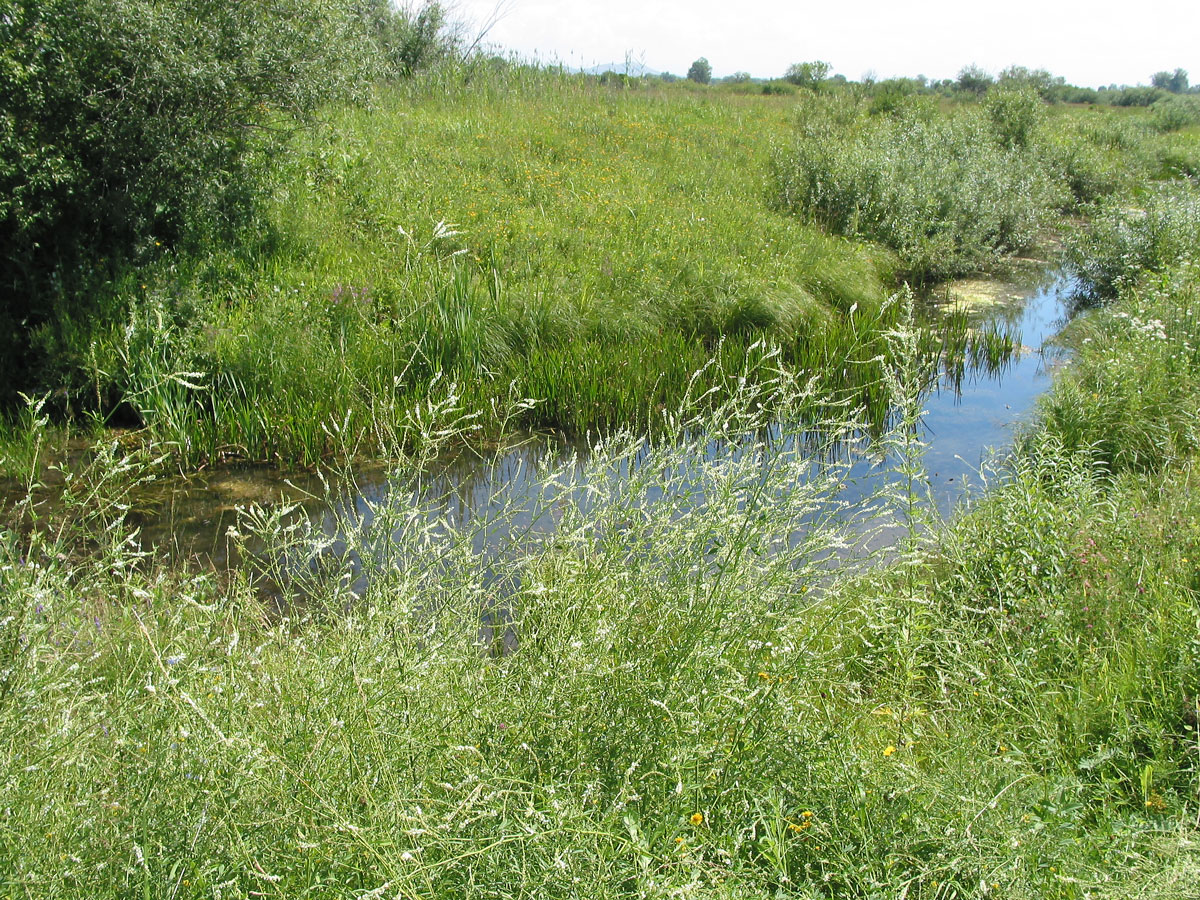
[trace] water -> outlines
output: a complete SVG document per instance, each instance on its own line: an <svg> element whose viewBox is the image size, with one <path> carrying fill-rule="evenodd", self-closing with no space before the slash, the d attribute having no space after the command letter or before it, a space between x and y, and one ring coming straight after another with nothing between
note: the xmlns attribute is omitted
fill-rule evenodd
<svg viewBox="0 0 1200 900"><path fill-rule="evenodd" d="M1060 273L1052 273L1023 293L1019 284L1001 291L989 307L978 311L979 320L1002 321L1018 330L1023 346L1021 354L998 373L969 372L957 392L945 386L926 400L922 436L927 445L923 460L939 511L947 514L965 495L964 480L975 479L990 453L1010 445L1016 423L1029 416L1039 395L1050 387L1050 372L1063 358L1062 350L1046 344L1065 325L1072 282Z"/></svg>
<svg viewBox="0 0 1200 900"><path fill-rule="evenodd" d="M231 467L172 484L157 511L140 519L143 544L172 556L187 556L220 569L233 563L226 534L239 523L239 507L295 502L330 538L328 552L339 555L348 551L338 532L350 520L369 530L377 511L392 491L402 489L430 523L443 523L471 530L471 545L483 567L519 546L554 530L564 500L579 504L587 493L583 463L586 447L532 437L526 441L485 457L465 452L440 461L421 485L399 488L381 466L357 468L351 489L341 491L337 516L331 511L325 484L314 474L284 474L268 467ZM1019 332L1024 349L999 372L969 371L958 385L943 383L925 399L922 437L930 500L940 514L948 514L980 483L979 472L990 454L1011 442L1014 424L1029 413L1037 398L1050 385L1049 373L1058 355L1044 344L1065 323L1069 282L1055 272L1024 284L973 282L950 287L950 292L973 301L973 324L1000 323ZM836 502L850 511L867 502L881 480L895 478L894 460L853 456L848 479ZM547 487L537 475L540 467L564 464L564 484ZM353 570L361 588L367 568L355 554ZM671 480L683 490L691 488L686 470ZM611 470L603 478L623 478L629 473ZM723 453L720 447L709 447L705 454Z"/></svg>

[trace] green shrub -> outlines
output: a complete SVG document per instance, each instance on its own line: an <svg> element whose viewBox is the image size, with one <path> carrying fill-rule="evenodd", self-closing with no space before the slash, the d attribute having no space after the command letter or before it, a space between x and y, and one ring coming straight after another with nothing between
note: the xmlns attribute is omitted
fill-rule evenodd
<svg viewBox="0 0 1200 900"><path fill-rule="evenodd" d="M1173 132L1200 123L1200 97L1188 96L1170 96L1155 102L1151 109L1153 126L1161 132Z"/></svg>
<svg viewBox="0 0 1200 900"><path fill-rule="evenodd" d="M842 235L872 239L895 250L910 277L938 279L986 268L1003 255L1026 248L1067 197L1060 179L1034 155L1016 144L1030 138L1037 122L1020 95L1012 110L1001 104L989 118L972 110L948 117L935 117L923 105L910 105L890 117L868 120L861 107L844 101L803 107L795 143L774 153L773 176L777 202L783 208L805 216ZM997 120L1008 138L997 136Z"/></svg>
<svg viewBox="0 0 1200 900"><path fill-rule="evenodd" d="M1105 100L1113 105L1128 107L1149 107L1166 94L1156 87L1136 86L1138 87L1127 87L1114 91L1107 92Z"/></svg>
<svg viewBox="0 0 1200 900"><path fill-rule="evenodd" d="M762 93L765 95L792 95L796 93L797 88L789 83L778 81L770 81L762 85Z"/></svg>
<svg viewBox="0 0 1200 900"><path fill-rule="evenodd" d="M1144 195L1141 208L1132 208L1120 197L1108 200L1097 212L1089 226L1076 232L1068 242L1068 258L1080 280L1083 295L1092 302L1114 299L1123 290L1134 286L1147 273L1163 273L1181 263L1196 260L1200 241L1200 190L1187 182L1179 181L1160 186Z"/></svg>
<svg viewBox="0 0 1200 900"><path fill-rule="evenodd" d="M455 35L451 32L445 7L439 2L425 2L417 9L395 6L388 0L359 0L363 9L361 15L383 56L384 65L392 74L407 77L430 68L457 51Z"/></svg>
<svg viewBox="0 0 1200 900"><path fill-rule="evenodd" d="M1038 134L1045 119L1045 105L1038 93L1031 88L1012 88L990 91L984 101L984 107L996 137L1003 147L1010 149L1028 147Z"/></svg>
<svg viewBox="0 0 1200 900"><path fill-rule="evenodd" d="M35 361L29 349L29 334L49 320L86 319L122 262L144 262L169 247L247 232L262 187L261 169L296 121L333 96L351 93L376 56L357 12L347 0L294 0L266 5L217 0L198 5L180 0L24 0L0 18L0 284L8 294L0 355L8 363L0 375L9 390L23 386Z"/></svg>

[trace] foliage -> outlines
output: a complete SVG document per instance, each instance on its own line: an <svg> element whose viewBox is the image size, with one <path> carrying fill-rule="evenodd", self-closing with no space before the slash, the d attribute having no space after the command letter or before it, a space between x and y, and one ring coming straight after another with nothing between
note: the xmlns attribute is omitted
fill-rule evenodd
<svg viewBox="0 0 1200 900"><path fill-rule="evenodd" d="M1106 92L1104 96L1106 102L1123 107L1148 107L1163 97L1164 93L1161 89L1153 86L1147 87L1139 86L1137 87L1126 87L1118 90Z"/></svg>
<svg viewBox="0 0 1200 900"><path fill-rule="evenodd" d="M933 117L922 105L908 105L889 118L863 117L861 108L845 101L807 106L793 144L774 153L773 176L777 200L783 208L807 217L840 234L869 238L896 250L908 275L917 278L943 278L986 267L1002 256L1029 246L1039 229L1065 201L1064 191L1054 172L1017 142L1030 140L1039 118L1040 101L1031 93L1005 92L982 115L976 109L945 117Z"/></svg>
<svg viewBox="0 0 1200 900"><path fill-rule="evenodd" d="M229 895L614 898L906 896L919 899L1186 895L1195 883L1197 666L1196 603L1200 499L1189 463L1163 467L1152 483L1111 476L1086 447L1066 447L1052 418L993 479L993 492L897 567L853 568L846 555L857 542L840 496L848 473L839 465L815 466L799 435L773 423L761 400L784 393L800 408L816 399L761 346L712 374L740 386L712 413L690 401L664 415L669 439L651 444L627 432L592 448L591 457L529 474L558 527L545 537L528 536L486 564L472 549L485 523L452 520L428 467L397 472L393 490L371 502L369 525L331 490L328 527L264 506L245 509L233 537L254 560L229 578L151 563L136 547L120 511L147 466L107 452L70 477L56 531L0 532L0 746L5 770L0 805L10 813L0 843L6 886L52 896L200 898ZM470 425L452 396L419 410L425 465ZM287 601L269 612L254 587L271 576ZM491 521L529 514L497 497Z"/></svg>
<svg viewBox="0 0 1200 900"><path fill-rule="evenodd" d="M1075 355L1011 457L985 474L992 489L943 529L918 508L922 363L913 322L878 305L879 274L867 259L796 221L744 203L756 182L739 168L750 120L763 136L784 136L785 120L764 98L681 91L680 102L512 69L490 72L513 86L390 85L370 110L347 110L278 178L274 214L289 239L254 268L221 259L146 271L146 291L95 361L129 379L126 396L172 440L188 440L205 414L243 416L244 433L277 441L288 426L314 420L346 461L364 439L360 422L411 428L413 451L385 494L351 505L334 483L312 522L293 507L247 507L230 537L245 563L220 577L143 552L127 513L173 446L127 453L111 441L58 470L58 506L39 485L44 404L28 406L25 489L0 540L0 884L13 895L180 898L249 896L648 898L908 897L914 900L1188 896L1197 882L1200 493L1200 275L1194 262L1196 188L1178 185L1145 193L1143 216L1112 200L1073 252L1100 256L1116 299L1075 326ZM443 450L477 437L482 385L507 380L524 353L549 402L594 403L608 384L653 397L658 439L615 428L581 457L526 473L536 508L494 496L487 521L460 519L436 475ZM881 446L902 456L904 482L861 505L845 501L850 475L829 442L861 433L863 424L831 409L808 373L884 352L897 426ZM985 107L949 124L918 105L891 119L827 97L808 97L804 126L878 141L898 125L1007 159ZM887 521L914 523L898 563L866 553ZM1144 138L1105 126L1071 136L1122 155ZM486 559L475 548L496 522L519 524L517 539ZM512 425L533 396L518 389L502 416ZM666 371L683 371L680 392L651 394ZM583 246L612 260L588 282ZM824 358L788 356L815 338L829 341ZM459 378L405 381L421 367ZM796 279L789 295L757 289ZM178 364L204 359L208 378ZM452 186L435 174L470 170Z"/></svg>
<svg viewBox="0 0 1200 900"><path fill-rule="evenodd" d="M1094 311L1076 324L1071 337L1073 345L1086 351L1069 372L1064 374L1045 403L1043 413L1046 425L1057 433L1068 448L1087 452L1110 472L1158 473L1187 459L1200 448L1200 419L1194 399L1200 392L1200 300L1197 296L1194 263L1185 263L1168 278L1137 278L1131 270L1120 282L1121 301L1118 307Z"/></svg>
<svg viewBox="0 0 1200 900"><path fill-rule="evenodd" d="M1151 107L1153 126L1161 132L1174 132L1190 126L1200 124L1200 97L1192 96L1171 96L1157 101Z"/></svg>
<svg viewBox="0 0 1200 900"><path fill-rule="evenodd" d="M994 79L988 72L973 64L965 67L958 73L956 84L959 90L979 96L984 95L994 83Z"/></svg>
<svg viewBox="0 0 1200 900"><path fill-rule="evenodd" d="M1189 80L1187 71L1181 68L1176 68L1173 72L1161 71L1154 74L1151 80L1153 87L1168 91L1175 94L1187 93L1189 86Z"/></svg>
<svg viewBox="0 0 1200 900"><path fill-rule="evenodd" d="M686 77L689 80L701 84L709 84L712 79L712 69L709 62L706 58L702 57L694 61L689 68Z"/></svg>
<svg viewBox="0 0 1200 900"><path fill-rule="evenodd" d="M442 69L417 80L379 88L370 107L331 111L328 126L302 134L291 162L277 173L270 221L282 241L248 261L219 250L204 259L175 261L141 273L132 310L115 317L78 361L77 382L114 398L131 398L125 411L193 463L228 456L315 464L338 448L335 424L365 453L405 443L406 411L451 379L488 431L514 415L521 425L582 432L636 423L653 426L655 407L678 399L692 374L714 355L731 359L760 338L779 342L789 362L815 372L828 391L887 415L878 362L886 320L876 323L892 263L882 254L855 247L763 204L760 177L771 141L787 133L780 105L766 97L691 91L682 85L615 92L592 78L515 67L485 71L447 89ZM170 378L178 372L206 372L195 391ZM512 408L515 398L537 398L532 408Z"/></svg>
<svg viewBox="0 0 1200 900"><path fill-rule="evenodd" d="M4 308L3 380L7 391L28 383L39 328L54 328L54 320L87 320L90 305L108 293L106 282L123 262L145 262L164 248L237 234L245 240L248 219L263 193L262 166L297 122L326 100L351 94L374 58L354 14L341 0L297 0L265 6L217 0L203 4L141 0L22 0L0 19L0 279L10 300Z"/></svg>
<svg viewBox="0 0 1200 900"><path fill-rule="evenodd" d="M1045 105L1038 93L1032 88L1005 88L989 91L984 101L984 108L991 123L994 134L1003 147L1010 150L1021 150L1029 148L1041 131L1046 118Z"/></svg>
<svg viewBox="0 0 1200 900"><path fill-rule="evenodd" d="M924 86L916 79L896 78L877 82L872 85L869 92L871 99L869 110L871 114L889 114L899 112L909 107L913 97L924 92Z"/></svg>
<svg viewBox="0 0 1200 900"><path fill-rule="evenodd" d="M769 81L763 84L762 93L767 96L778 95L793 95L797 89L789 83L780 81Z"/></svg>
<svg viewBox="0 0 1200 900"><path fill-rule="evenodd" d="M1026 67L1013 65L1002 70L997 81L997 86L1003 88L1011 88L1026 89L1034 91L1044 99L1051 99L1055 93L1067 87L1064 77L1055 76L1045 69L1037 69L1031 70Z"/></svg>
<svg viewBox="0 0 1200 900"><path fill-rule="evenodd" d="M401 77L410 77L429 68L459 50L455 35L451 32L446 7L435 0L427 0L418 8L398 7L390 0L358 0L362 17L383 58L384 66L392 73Z"/></svg>
<svg viewBox="0 0 1200 900"><path fill-rule="evenodd" d="M1130 208L1121 197L1112 198L1101 205L1089 224L1075 232L1068 243L1068 257L1079 276L1083 295L1092 302L1111 300L1132 287L1147 274L1163 275L1181 263L1197 263L1200 244L1200 189L1183 181L1162 185L1147 192L1138 208Z"/></svg>
<svg viewBox="0 0 1200 900"><path fill-rule="evenodd" d="M831 68L829 63L821 61L812 61L792 64L785 73L784 80L794 85L812 90L818 89L828 76Z"/></svg>

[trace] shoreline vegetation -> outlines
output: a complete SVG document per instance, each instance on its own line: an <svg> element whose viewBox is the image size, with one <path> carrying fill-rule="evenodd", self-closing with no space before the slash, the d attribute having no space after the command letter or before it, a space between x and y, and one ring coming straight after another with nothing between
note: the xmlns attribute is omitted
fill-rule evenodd
<svg viewBox="0 0 1200 900"><path fill-rule="evenodd" d="M792 82L714 84L578 75L458 55L435 5L405 16L363 3L359 92L275 83L270 104L211 108L213 182L181 182L195 145L127 187L129 245L103 244L88 228L65 235L54 255L20 254L72 206L112 200L73 153L72 97L97 59L68 54L103 37L138 88L175 83L137 36L178 27L201 49L242 33L265 65L309 44L220 2L230 28L209 34L176 3L179 20L105 23L104 12L152 16L152 3L43 1L3 26L9 104L58 142L27 172L21 130L0 131L0 178L28 189L9 193L4 276L31 291L5 384L22 391L3 437L4 475L19 486L0 540L0 897L296 898L611 897L1183 898L1200 896L1200 250L1200 130L1185 93L1129 94L1129 106L1051 102L1070 87L1014 70L993 85L838 84L810 64ZM444 448L533 427L592 435L591 470L629 472L556 497L556 531L481 566L471 526L432 521L396 490L372 508L369 528L334 503L332 532L276 506L247 506L232 534L246 561L221 577L143 553L127 515L139 483L232 457L327 468L334 497L338 472L363 455L391 461L417 483ZM1073 351L1009 453L983 470L989 488L947 522L928 512L918 424L931 373L965 357L1005 356L1004 335L971 333L965 314L923 320L907 287L999 269L1053 230L1088 308L1061 337ZM784 420L811 434L872 433L900 473L856 511L839 499L848 472L768 437ZM835 565L875 522L896 530L886 563ZM49 510L39 486L68 435L87 438ZM243 219L213 224L211 200L253 193ZM304 6L326 35L348 26L333 1ZM57 41L75 82L26 49ZM262 580L291 584L293 594L264 604ZM112 139L169 140L143 123ZM354 560L370 560L371 577L356 594Z"/></svg>

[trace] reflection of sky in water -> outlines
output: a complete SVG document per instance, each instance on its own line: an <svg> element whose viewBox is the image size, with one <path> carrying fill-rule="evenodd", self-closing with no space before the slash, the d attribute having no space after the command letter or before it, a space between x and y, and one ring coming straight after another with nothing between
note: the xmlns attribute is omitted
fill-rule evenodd
<svg viewBox="0 0 1200 900"><path fill-rule="evenodd" d="M429 521L443 517L455 527L470 529L474 551L486 559L496 559L553 528L566 504L587 504L582 462L569 463L579 449L538 439L487 457L465 453L442 462L421 484L400 488L379 468L366 467L356 472L352 519L370 529L374 511L393 490L404 489L409 503L423 508ZM924 463L935 505L943 515L963 496L964 483L978 482L977 473L991 448L1001 449L1011 440L1013 423L1027 414L1050 381L1041 346L1064 322L1066 284L1061 279L1035 289L1025 302L986 310L985 319L1015 328L1026 350L999 374L967 373L958 392L947 387L926 397L922 439L925 443ZM329 534L337 525L324 501L325 487L315 476L286 477L265 467L231 470L189 483L171 494L159 513L142 521L145 542L182 553L200 553L219 567L226 563L224 532L237 521L236 506L255 502L264 504L284 497L299 501ZM883 478L895 480L897 473L875 460L861 456L851 467L850 480L835 502L852 507L867 500ZM674 492L695 492L698 488L683 469L664 479ZM546 487L538 470L547 465L563 465L560 483ZM710 445L705 456L738 451ZM661 489L644 497L644 503L662 499ZM610 469L605 479L619 479L628 473ZM342 517L351 512L348 500L343 500Z"/></svg>
<svg viewBox="0 0 1200 900"><path fill-rule="evenodd" d="M1037 397L1051 385L1046 362L1054 362L1055 348L1043 348L1043 343L1055 335L1065 322L1066 310L1065 299L1069 292L1069 284L1064 278L1039 287L1025 302L1019 318L1005 316L1006 323L1015 328L1024 347L1021 357L1010 362L1000 374L967 373L958 392L948 389L933 393L925 400L922 438L926 445L924 464L938 509L944 514L963 496L963 477L977 481L977 473L991 450L1001 450L1012 441L1014 423L1030 414Z"/></svg>

